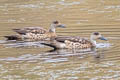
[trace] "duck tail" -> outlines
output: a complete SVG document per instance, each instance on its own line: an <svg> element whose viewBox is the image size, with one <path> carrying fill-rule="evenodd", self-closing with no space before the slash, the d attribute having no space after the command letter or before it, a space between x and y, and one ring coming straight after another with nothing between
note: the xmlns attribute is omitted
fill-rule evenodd
<svg viewBox="0 0 120 80"><path fill-rule="evenodd" d="M54 50L58 49L54 44L46 43L42 43L40 44L44 45L54 48Z"/></svg>
<svg viewBox="0 0 120 80"><path fill-rule="evenodd" d="M3 36L8 40L18 40L19 39L18 36L14 35L9 35L11 36Z"/></svg>
<svg viewBox="0 0 120 80"><path fill-rule="evenodd" d="M26 34L26 31L21 29L14 29L12 30L19 34L24 35Z"/></svg>

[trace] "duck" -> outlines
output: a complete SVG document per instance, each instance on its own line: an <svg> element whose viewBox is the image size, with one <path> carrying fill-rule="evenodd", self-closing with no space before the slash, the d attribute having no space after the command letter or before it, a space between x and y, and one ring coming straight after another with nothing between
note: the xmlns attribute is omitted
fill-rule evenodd
<svg viewBox="0 0 120 80"><path fill-rule="evenodd" d="M65 25L60 23L60 22L56 20L52 22L50 26L49 30L47 30L42 27L27 27L20 29L14 29L12 30L18 34L7 36L3 36L8 40L29 40L31 41L36 40L34 41L38 40L40 40L53 39L57 36L56 33L56 28L59 28L57 27L61 28L65 28L66 26Z"/></svg>
<svg viewBox="0 0 120 80"><path fill-rule="evenodd" d="M55 49L86 49L91 48L89 49L97 47L96 46L96 42L97 44L96 40L98 40L98 39L107 41L107 39L98 32L94 32L90 35L90 39L85 38L78 36L60 36L56 37L53 41L45 42L44 42L40 44L45 45L51 47Z"/></svg>

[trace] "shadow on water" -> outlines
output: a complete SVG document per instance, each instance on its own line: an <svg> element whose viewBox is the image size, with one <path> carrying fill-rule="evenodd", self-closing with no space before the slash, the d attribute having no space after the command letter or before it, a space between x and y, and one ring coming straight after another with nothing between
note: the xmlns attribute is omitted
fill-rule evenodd
<svg viewBox="0 0 120 80"><path fill-rule="evenodd" d="M98 62L104 57L103 53L104 55L104 51L106 51L110 46L110 44L106 43L100 43L96 46L98 47L92 48L75 50L65 49L51 49L46 51L42 51L39 53L34 54L28 53L21 55L17 57L10 57L4 58L0 58L0 61L19 61L17 62L22 61L26 61L30 62L34 61L38 61L41 60L39 61L50 62L64 62L69 61L69 59L70 57L83 59L84 58L91 56L96 60L94 61L98 61ZM46 48L44 47L46 46L39 44L43 42L40 41L36 42L32 42L16 41L3 41L1 42L5 42L1 44L3 45L7 48L26 48L24 47L29 48L29 47L33 48ZM102 50L97 50L100 48Z"/></svg>
<svg viewBox="0 0 120 80"><path fill-rule="evenodd" d="M6 47L7 48L19 48L26 47L30 47L37 48L35 47L44 48L42 44L41 46L42 41L28 42L30 41L22 41L10 40L6 41L2 40L1 42L0 40L0 44Z"/></svg>

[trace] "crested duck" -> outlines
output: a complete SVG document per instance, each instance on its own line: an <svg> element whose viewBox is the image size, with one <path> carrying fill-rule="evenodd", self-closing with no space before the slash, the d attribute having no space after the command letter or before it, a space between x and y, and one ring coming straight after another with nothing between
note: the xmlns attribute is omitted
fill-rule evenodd
<svg viewBox="0 0 120 80"><path fill-rule="evenodd" d="M13 32L14 30L17 34L18 32L18 34L7 36L3 36L6 38L8 39L6 40L42 40L55 38L57 36L56 33L56 29L57 27L64 28L65 28L65 25L60 23L61 22L55 21L54 20L50 26L49 30L47 30L41 27L27 27L20 29L13 29Z"/></svg>
<svg viewBox="0 0 120 80"><path fill-rule="evenodd" d="M59 37L59 36L55 38L56 39L52 41L45 43L47 42L41 43L41 44L52 47L55 49L84 49L96 47L96 41L97 39L104 40L106 41L107 39L102 36L99 32L95 32L93 33L92 33L89 40L85 38L82 38L78 36L69 36Z"/></svg>

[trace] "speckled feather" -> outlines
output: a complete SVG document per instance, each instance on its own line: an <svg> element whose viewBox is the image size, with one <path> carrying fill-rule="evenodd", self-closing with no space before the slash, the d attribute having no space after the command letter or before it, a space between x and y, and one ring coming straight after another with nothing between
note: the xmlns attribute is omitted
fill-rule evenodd
<svg viewBox="0 0 120 80"><path fill-rule="evenodd" d="M88 39L77 36L59 36L55 38L56 39L50 42L41 43L44 45L52 47L55 49L61 49L59 48L63 49L67 48L68 49L87 49L91 48L92 49L96 47L96 41L97 39L104 40L106 41L107 39L102 36L99 32L95 32L91 34L90 39L89 41Z"/></svg>
<svg viewBox="0 0 120 80"><path fill-rule="evenodd" d="M88 39L82 38L78 36L76 37L72 37L68 36L66 37L58 37L57 36L56 41L65 43L66 47L67 48L71 49L76 48L81 48L79 49L87 48L91 48L93 45Z"/></svg>
<svg viewBox="0 0 120 80"><path fill-rule="evenodd" d="M44 40L50 38L56 37L56 34L48 31L45 29L41 27L25 27L27 28L19 29L12 29L19 34L21 34L18 36L22 36L20 37L24 39L23 40L25 39L33 41L40 40Z"/></svg>
<svg viewBox="0 0 120 80"><path fill-rule="evenodd" d="M17 40L19 39L19 41L21 37L21 40L26 40L26 39L31 41L42 40L47 40L45 39L50 40L52 40L57 36L55 31L56 27L66 28L64 27L66 26L62 24L57 21L53 21L50 26L49 30L47 30L41 27L28 27L20 29L13 29L13 31L14 31L19 34L15 34L18 36L9 35L11 36L5 36L7 39L8 40L14 39ZM20 38L17 38L18 37Z"/></svg>
<svg viewBox="0 0 120 80"><path fill-rule="evenodd" d="M19 29L12 29L19 34L21 34L32 33L35 34L44 34L48 32L47 30L41 27L25 27L27 28Z"/></svg>

